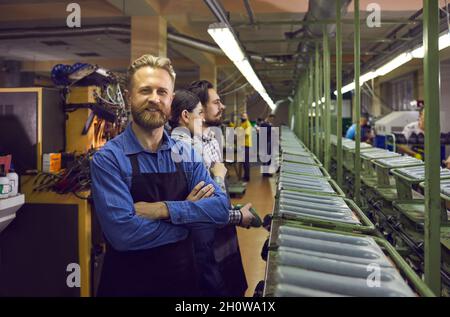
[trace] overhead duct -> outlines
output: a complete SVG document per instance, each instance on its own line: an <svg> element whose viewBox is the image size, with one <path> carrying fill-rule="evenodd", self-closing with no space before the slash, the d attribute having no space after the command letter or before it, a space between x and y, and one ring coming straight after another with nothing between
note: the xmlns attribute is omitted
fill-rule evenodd
<svg viewBox="0 0 450 317"><path fill-rule="evenodd" d="M304 20L306 21L329 20L336 20L337 1L321 0L310 0L309 3L308 11ZM309 36L316 37L323 37L323 24L306 24L303 29ZM352 0L340 0L341 10L341 15L343 16L347 13L347 9L351 1ZM335 24L326 24L326 30L328 34L335 34L336 26Z"/></svg>
<svg viewBox="0 0 450 317"><path fill-rule="evenodd" d="M314 42L307 40L311 38L323 38L324 24L314 23L306 23L303 27L293 32L289 32L285 33L287 38L293 38L301 33L304 40L299 43L298 50L298 54L296 64L296 68L295 79L298 79L299 70L302 68L301 65L308 62L307 58L311 55L307 53L315 48ZM303 21L307 22L311 22L323 20L336 20L337 1L321 0L309 0L308 6L308 10L304 17ZM340 0L341 14L343 16L347 13L347 9L352 0ZM325 25L325 29L328 34L333 37L335 36L336 25L332 23Z"/></svg>

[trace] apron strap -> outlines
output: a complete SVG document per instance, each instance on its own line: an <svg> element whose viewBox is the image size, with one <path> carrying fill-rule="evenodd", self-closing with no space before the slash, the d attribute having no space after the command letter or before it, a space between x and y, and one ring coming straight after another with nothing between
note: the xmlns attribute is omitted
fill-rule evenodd
<svg viewBox="0 0 450 317"><path fill-rule="evenodd" d="M129 156L132 168L132 176L137 176L141 174L141 173L137 156L137 154L133 154ZM181 162L174 162L176 169L177 172L184 172L184 169Z"/></svg>
<svg viewBox="0 0 450 317"><path fill-rule="evenodd" d="M184 169L181 162L174 162L176 169L177 172L184 172Z"/></svg>
<svg viewBox="0 0 450 317"><path fill-rule="evenodd" d="M129 156L129 158L131 163L132 169L132 177L137 176L141 174L138 160L137 155L138 154L133 154Z"/></svg>

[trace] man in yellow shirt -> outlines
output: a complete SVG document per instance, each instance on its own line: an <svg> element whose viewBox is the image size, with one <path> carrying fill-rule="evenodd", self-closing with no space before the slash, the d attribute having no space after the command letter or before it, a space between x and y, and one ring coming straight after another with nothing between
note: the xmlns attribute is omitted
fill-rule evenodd
<svg viewBox="0 0 450 317"><path fill-rule="evenodd" d="M249 183L250 179L250 149L252 146L252 126L249 120L248 121L248 116L245 112L241 114L241 123L240 127L244 129L245 133L245 159L243 164L244 168L244 175L243 180Z"/></svg>

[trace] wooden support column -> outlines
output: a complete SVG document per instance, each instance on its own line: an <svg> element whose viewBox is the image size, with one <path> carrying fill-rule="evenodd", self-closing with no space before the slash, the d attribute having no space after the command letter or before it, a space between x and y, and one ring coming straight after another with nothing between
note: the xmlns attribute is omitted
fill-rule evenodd
<svg viewBox="0 0 450 317"><path fill-rule="evenodd" d="M133 61L141 56L145 54L149 54L166 57L167 55L167 21L163 18L159 16L131 16L131 61Z"/></svg>
<svg viewBox="0 0 450 317"><path fill-rule="evenodd" d="M203 80L207 80L212 83L215 88L217 87L217 69L216 65L210 64L201 64L200 67L200 79Z"/></svg>

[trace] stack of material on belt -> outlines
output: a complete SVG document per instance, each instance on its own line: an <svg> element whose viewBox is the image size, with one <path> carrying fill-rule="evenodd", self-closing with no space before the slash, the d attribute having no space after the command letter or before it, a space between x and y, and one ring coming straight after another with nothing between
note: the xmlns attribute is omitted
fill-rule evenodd
<svg viewBox="0 0 450 317"><path fill-rule="evenodd" d="M280 148L281 152L280 172L273 214L266 273L264 296L416 296L416 284L419 279L388 242L382 239L360 234L373 234L375 230L371 222L351 200L347 199L338 185L334 182L313 153L287 128L282 128ZM370 267L376 267L380 283L374 288L370 281ZM382 251L380 245L387 246L389 257ZM414 282L406 281L404 276L414 276ZM345 143L350 148L353 141L349 140ZM414 290L409 286L414 284ZM402 270L400 274L398 265ZM420 285L428 290L426 286Z"/></svg>
<svg viewBox="0 0 450 317"><path fill-rule="evenodd" d="M398 157L393 157L377 159L376 161L382 165L392 168L408 166L413 165L424 165L423 161L417 159L409 156L402 156Z"/></svg>
<svg viewBox="0 0 450 317"><path fill-rule="evenodd" d="M320 163L316 161L313 157L301 155L297 155L293 154L283 153L282 156L282 161L295 163L302 164L317 165L317 166L321 165Z"/></svg>
<svg viewBox="0 0 450 317"><path fill-rule="evenodd" d="M408 177L417 181L420 181L425 180L425 168L423 165L419 166L408 167L396 169L396 171ZM442 168L440 170L440 178L450 178L450 170Z"/></svg>
<svg viewBox="0 0 450 317"><path fill-rule="evenodd" d="M416 296L409 286L373 239L367 236L357 237L340 234L302 229L285 226L281 226L279 230L277 260L277 267L274 278L277 282L274 296L368 296L409 297ZM369 267L378 269L379 277L379 284L375 288L369 276L370 272Z"/></svg>
<svg viewBox="0 0 450 317"><path fill-rule="evenodd" d="M360 220L355 216L353 212L342 198L333 196L327 197L287 190L280 191L278 214L282 217L294 218L304 216L311 217L333 221L355 224L361 224Z"/></svg>
<svg viewBox="0 0 450 317"><path fill-rule="evenodd" d="M281 174L303 174L321 177L324 177L324 173L322 171L318 166L308 165L298 164L290 162L284 162L282 166L281 167Z"/></svg>
<svg viewBox="0 0 450 317"><path fill-rule="evenodd" d="M356 142L353 141L353 140L349 140L345 142L343 142L343 149L346 150L355 150L356 146ZM372 145L371 145L367 143L363 142L361 143L360 144L360 149L373 149Z"/></svg>
<svg viewBox="0 0 450 317"><path fill-rule="evenodd" d="M310 176L288 174L284 174L279 177L278 189L282 190L283 189L291 189L295 190L315 192L320 193L337 194L327 179Z"/></svg>
<svg viewBox="0 0 450 317"><path fill-rule="evenodd" d="M366 159L375 159L384 158L395 157L399 157L402 155L401 154L382 149L376 148L375 147L373 151L365 151L361 152L361 158Z"/></svg>

